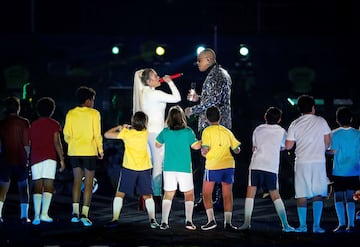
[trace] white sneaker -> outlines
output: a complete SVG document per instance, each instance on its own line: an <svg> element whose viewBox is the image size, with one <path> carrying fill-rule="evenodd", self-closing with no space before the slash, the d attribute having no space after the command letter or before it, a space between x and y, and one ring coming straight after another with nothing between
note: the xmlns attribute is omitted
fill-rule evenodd
<svg viewBox="0 0 360 247"><path fill-rule="evenodd" d="M50 223L53 222L53 219L47 215L41 215L40 218L40 220L46 222Z"/></svg>
<svg viewBox="0 0 360 247"><path fill-rule="evenodd" d="M34 220L32 222L33 225L39 225L40 223L40 218L34 218Z"/></svg>

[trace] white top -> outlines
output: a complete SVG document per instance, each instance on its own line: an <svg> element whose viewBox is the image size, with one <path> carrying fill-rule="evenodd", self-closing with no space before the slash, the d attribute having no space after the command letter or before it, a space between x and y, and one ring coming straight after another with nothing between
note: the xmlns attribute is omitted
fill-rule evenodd
<svg viewBox="0 0 360 247"><path fill-rule="evenodd" d="M296 146L295 153L296 157L294 161L303 163L316 162L326 162L325 153L326 149L324 140L324 136L331 133L331 130L324 118L311 114L304 114L298 118L293 121L290 125L288 131L287 140L296 142Z"/></svg>
<svg viewBox="0 0 360 247"><path fill-rule="evenodd" d="M145 86L142 93L142 103L141 107L142 111L148 115L148 128L149 132L155 132L159 133L164 128L165 124L165 115L166 103L178 103L181 99L180 93L172 81L171 80L168 84L172 93L173 94L169 94L163 91L152 88Z"/></svg>
<svg viewBox="0 0 360 247"><path fill-rule="evenodd" d="M278 174L280 159L280 153L281 147L285 147L286 130L277 124L262 124L257 126L253 132L252 138L253 148L254 149L251 160L250 164L249 169L254 170L259 170L266 171Z"/></svg>

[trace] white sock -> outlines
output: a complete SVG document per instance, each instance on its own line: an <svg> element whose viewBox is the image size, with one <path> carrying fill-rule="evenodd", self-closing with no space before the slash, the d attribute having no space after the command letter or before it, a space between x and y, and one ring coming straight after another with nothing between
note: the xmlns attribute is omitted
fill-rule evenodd
<svg viewBox="0 0 360 247"><path fill-rule="evenodd" d="M231 224L232 216L232 212L224 212L224 224Z"/></svg>
<svg viewBox="0 0 360 247"><path fill-rule="evenodd" d="M337 215L340 227L341 226L345 226L346 222L345 217L345 213L344 202L342 201L339 201L335 202L335 208Z"/></svg>
<svg viewBox="0 0 360 247"><path fill-rule="evenodd" d="M155 219L155 204L153 198L149 198L145 200L145 206L147 210L149 218L149 220L154 219Z"/></svg>
<svg viewBox="0 0 360 247"><path fill-rule="evenodd" d="M48 216L48 212L50 205L52 197L52 193L46 192L44 192L42 198L42 210L41 215L44 216Z"/></svg>
<svg viewBox="0 0 360 247"><path fill-rule="evenodd" d="M123 204L123 198L119 197L115 197L113 201L113 218L112 220L114 221L119 219L120 214Z"/></svg>
<svg viewBox="0 0 360 247"><path fill-rule="evenodd" d="M347 214L348 222L348 227L352 226L353 228L355 224L355 222L354 224L355 220L355 202L347 202L346 205Z"/></svg>
<svg viewBox="0 0 360 247"><path fill-rule="evenodd" d="M192 219L193 215L194 201L185 201L185 213L186 221L193 222Z"/></svg>
<svg viewBox="0 0 360 247"><path fill-rule="evenodd" d="M214 220L215 221L214 211L213 208L210 208L206 210L207 218L208 218L208 222L210 222Z"/></svg>
<svg viewBox="0 0 360 247"><path fill-rule="evenodd" d="M298 218L299 220L300 227L307 227L307 207L297 207Z"/></svg>
<svg viewBox="0 0 360 247"><path fill-rule="evenodd" d="M323 205L323 201L315 201L312 203L313 207L313 226L318 227L320 227L320 222L322 213Z"/></svg>
<svg viewBox="0 0 360 247"><path fill-rule="evenodd" d="M162 218L161 223L165 223L168 224L168 219L170 212L172 204L172 200L170 200L164 199L162 202Z"/></svg>
<svg viewBox="0 0 360 247"><path fill-rule="evenodd" d="M284 228L289 226L287 219L287 217L285 207L283 203L282 199L277 199L273 202L277 213L281 221L283 229Z"/></svg>
<svg viewBox="0 0 360 247"><path fill-rule="evenodd" d="M247 198L245 199L244 214L244 225L249 226L250 226L251 222L251 218L253 210L254 204L254 198Z"/></svg>
<svg viewBox="0 0 360 247"><path fill-rule="evenodd" d="M2 213L4 202L2 201L0 201L0 218L2 218Z"/></svg>
<svg viewBox="0 0 360 247"><path fill-rule="evenodd" d="M28 218L28 212L29 204L27 203L21 203L21 218Z"/></svg>
<svg viewBox="0 0 360 247"><path fill-rule="evenodd" d="M76 214L79 215L79 203L72 203L72 209L73 207L72 214Z"/></svg>
<svg viewBox="0 0 360 247"><path fill-rule="evenodd" d="M81 214L87 217L88 217L89 210L89 206L87 206L83 205L82 209L82 213Z"/></svg>
<svg viewBox="0 0 360 247"><path fill-rule="evenodd" d="M39 219L40 215L41 206L42 198L42 194L33 194L33 198L34 212L34 219Z"/></svg>

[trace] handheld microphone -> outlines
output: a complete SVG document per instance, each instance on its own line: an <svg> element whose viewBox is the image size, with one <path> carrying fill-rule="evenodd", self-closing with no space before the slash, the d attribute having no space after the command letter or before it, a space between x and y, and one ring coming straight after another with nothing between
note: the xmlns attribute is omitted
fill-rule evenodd
<svg viewBox="0 0 360 247"><path fill-rule="evenodd" d="M182 73L179 73L175 74L168 76L172 79L174 79L182 76L184 74ZM160 83L163 83L164 81L163 77L162 79L161 77L159 80Z"/></svg>

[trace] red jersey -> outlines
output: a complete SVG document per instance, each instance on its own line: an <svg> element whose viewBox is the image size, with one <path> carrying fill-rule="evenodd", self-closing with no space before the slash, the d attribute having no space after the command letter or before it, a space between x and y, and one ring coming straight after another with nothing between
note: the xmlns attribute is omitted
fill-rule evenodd
<svg viewBox="0 0 360 247"><path fill-rule="evenodd" d="M30 145L30 140L29 135L30 125L29 121L25 118L21 117L17 115L9 115L0 121L0 137L2 153L2 161L0 165L17 165L21 166L26 167L27 163L27 155L24 147Z"/></svg>
<svg viewBox="0 0 360 247"><path fill-rule="evenodd" d="M56 149L54 143L54 134L61 131L61 127L59 123L55 120L51 118L47 117L40 117L34 121L31 125L30 132L31 148L30 159L30 164L32 165L48 159L56 160L57 156Z"/></svg>

